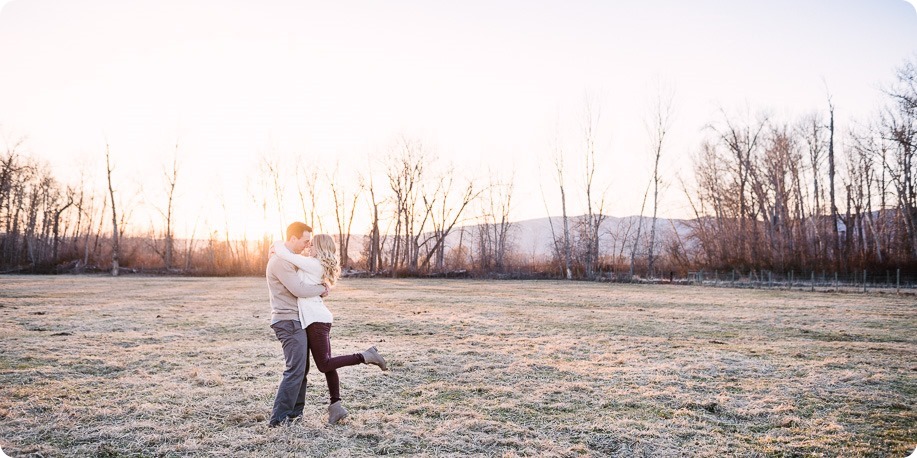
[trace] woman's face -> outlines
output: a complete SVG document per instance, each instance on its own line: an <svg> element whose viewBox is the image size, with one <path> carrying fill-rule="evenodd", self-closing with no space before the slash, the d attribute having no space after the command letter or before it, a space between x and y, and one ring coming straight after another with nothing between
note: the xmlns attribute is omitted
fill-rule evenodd
<svg viewBox="0 0 917 458"><path fill-rule="evenodd" d="M317 249L314 243L312 244L306 249L307 253L308 256L312 257L316 257L317 253Z"/></svg>

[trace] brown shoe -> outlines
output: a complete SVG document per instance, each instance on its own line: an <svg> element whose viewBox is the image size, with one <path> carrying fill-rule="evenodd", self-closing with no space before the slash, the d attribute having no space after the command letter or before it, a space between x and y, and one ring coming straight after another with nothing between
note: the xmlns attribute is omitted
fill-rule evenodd
<svg viewBox="0 0 917 458"><path fill-rule="evenodd" d="M361 352L365 364L371 364L379 366L383 371L387 371L387 364L385 360L378 352L374 345L365 351Z"/></svg>
<svg viewBox="0 0 917 458"><path fill-rule="evenodd" d="M328 423L333 425L348 415L348 411L342 405L341 401L337 401L328 407Z"/></svg>

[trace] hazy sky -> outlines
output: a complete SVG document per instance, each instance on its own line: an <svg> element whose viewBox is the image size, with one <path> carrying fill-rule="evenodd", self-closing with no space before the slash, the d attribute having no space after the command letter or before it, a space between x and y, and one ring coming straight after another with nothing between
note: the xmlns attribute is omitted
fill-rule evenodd
<svg viewBox="0 0 917 458"><path fill-rule="evenodd" d="M182 160L180 226L193 224L191 215L203 215L210 225L221 226L223 199L236 221L246 220L248 234L258 233L260 213L253 212L247 191L262 152L289 158L298 153L325 166L362 164L385 153L398 135L421 138L442 158L470 176L486 170L517 171L516 220L545 216L539 179L553 192L543 161L558 130L573 174L580 158L576 151L584 98L589 94L601 111L599 168L611 200L607 210L617 217L636 213L651 170L644 121L659 86L674 89L677 110L664 167L670 183L680 173L690 176L690 155L698 148L704 124L717 119L718 111L766 110L782 120L825 108L826 86L832 92L841 124L871 115L880 99L879 87L893 76L894 68L917 52L917 11L904 0L710 0L580 1L346 2L187 0L14 0L0 3L0 129L5 139L27 135L29 152L49 160L62 180L74 180L81 166L102 178L105 140L110 143L123 190L142 185L151 200L162 194L162 165L179 140ZM664 194L663 216L688 217L677 182Z"/></svg>

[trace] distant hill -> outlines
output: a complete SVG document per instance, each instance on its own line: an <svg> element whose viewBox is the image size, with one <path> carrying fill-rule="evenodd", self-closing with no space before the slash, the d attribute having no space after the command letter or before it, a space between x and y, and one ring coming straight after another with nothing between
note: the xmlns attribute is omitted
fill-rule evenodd
<svg viewBox="0 0 917 458"><path fill-rule="evenodd" d="M553 222L555 235L561 238L563 229L561 217L541 218L521 221L514 223L515 229L514 245L518 251L539 257L549 257L553 248L551 224ZM640 216L628 216L626 217L607 217L602 223L600 230L600 249L605 252L613 249L617 252L626 238L629 246L636 235ZM657 230L657 240L667 237L677 231L683 238L690 230L686 221L661 218L657 218L656 224ZM643 225L641 229L641 238L648 237L651 217L643 217ZM575 231L574 225L576 221L584 219L583 215L570 218L571 233Z"/></svg>
<svg viewBox="0 0 917 458"><path fill-rule="evenodd" d="M551 221L553 221L555 234L559 237L563 234L563 223L560 216L514 221L510 238L514 252L530 260L534 258L540 260L550 257L552 249L551 230ZM610 216L603 221L599 236L602 254L621 253L622 244L627 241L623 254L629 255L640 219L639 215L622 217ZM677 232L683 242L687 243L687 236L691 233L690 220L656 218L656 242L669 239ZM474 224L454 228L445 241L447 250L458 246L460 237L466 247L474 245L480 225ZM364 234L352 234L350 241L350 258L355 260L363 257ZM640 238L646 243L649 239L650 217L644 215ZM576 221L583 219L583 215L570 218L570 231L574 234Z"/></svg>
<svg viewBox="0 0 917 458"><path fill-rule="evenodd" d="M551 256L552 246L552 236L551 223L553 223L556 236L560 237L563 230L561 217L545 217L514 222L511 234L512 245L515 252L528 258L544 259ZM605 253L620 252L622 244L627 238L627 246L624 253L629 254L631 245L637 231L640 216L628 216L626 217L608 217L603 221L600 231L601 250ZM657 241L665 239L677 232L684 240L691 230L687 220L657 218ZM469 225L454 228L447 239L447 247L455 247L459 245L460 237L464 237L462 243L467 246L473 242L480 225ZM351 240L350 254L353 259L361 258L365 236L354 234ZM641 230L641 238L648 238L651 217L644 217L643 226ZM575 231L576 221L582 220L583 216L570 217L571 233ZM462 230L465 230L464 236L460 235Z"/></svg>

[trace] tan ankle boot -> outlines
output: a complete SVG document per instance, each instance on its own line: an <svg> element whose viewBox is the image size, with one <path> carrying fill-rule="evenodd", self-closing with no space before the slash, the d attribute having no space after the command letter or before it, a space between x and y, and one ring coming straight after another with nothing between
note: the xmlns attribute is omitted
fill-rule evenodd
<svg viewBox="0 0 917 458"><path fill-rule="evenodd" d="M379 366L383 371L387 371L387 364L385 360L378 352L374 345L365 351L361 352L364 360L365 364L373 364Z"/></svg>
<svg viewBox="0 0 917 458"><path fill-rule="evenodd" d="M328 423L333 425L348 415L348 411L343 406L341 401L338 401L328 406Z"/></svg>

